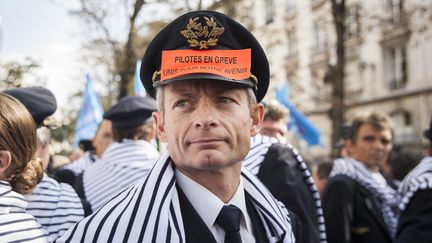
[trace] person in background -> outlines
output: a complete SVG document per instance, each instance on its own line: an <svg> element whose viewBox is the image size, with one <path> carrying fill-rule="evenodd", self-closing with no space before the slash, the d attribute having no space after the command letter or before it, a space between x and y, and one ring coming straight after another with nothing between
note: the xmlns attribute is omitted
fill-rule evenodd
<svg viewBox="0 0 432 243"><path fill-rule="evenodd" d="M72 151L72 152L70 155L70 161L75 161L81 158L87 151L91 151L94 149L92 145L92 141L88 139L83 139L78 142L78 148Z"/></svg>
<svg viewBox="0 0 432 243"><path fill-rule="evenodd" d="M25 241L40 242L47 242L46 233L34 217L30 214L26 213L27 203L23 195L30 193L41 179L43 175L43 169L40 160L36 159L35 155L37 143L35 123L26 108L16 99L4 93L0 93L0 199L0 242L21 242Z"/></svg>
<svg viewBox="0 0 432 243"><path fill-rule="evenodd" d="M320 194L322 196L324 189L326 186L328 181L328 177L332 169L333 165L333 161L330 161L325 160L321 161L315 161L317 162L312 164L312 174L317 190Z"/></svg>
<svg viewBox="0 0 432 243"><path fill-rule="evenodd" d="M110 145L102 155L100 159L95 162L93 166L89 167L80 175L76 179L75 185L80 197L85 199L89 204L86 209L86 215L97 210L113 197L122 191L131 186L144 179L151 169L159 156L159 152L156 149L150 142L156 136L156 132L151 114L157 109L155 99L147 97L128 96L121 99L104 114L104 119L112 122L112 133L115 142Z"/></svg>
<svg viewBox="0 0 432 243"><path fill-rule="evenodd" d="M295 241L290 216L286 208L273 197L261 182L242 167L242 163L250 148L250 137L255 135L261 126L264 113L261 101L267 91L269 82L269 65L263 50L251 33L240 24L227 16L214 11L196 11L182 15L166 26L150 43L142 60L141 79L148 95L157 98L158 111L153 113L159 140L168 143L168 151L161 156L146 179L115 197L97 212L79 223L58 241L63 242L91 241L106 242L237 242L282 242L287 243Z"/></svg>
<svg viewBox="0 0 432 243"><path fill-rule="evenodd" d="M25 196L28 202L26 212L34 216L42 226L42 227L48 234L48 239L51 243L60 236L71 226L83 218L84 216L83 206L80 199L77 194L71 186L67 184L58 182L44 173L42 179L31 193ZM26 88L20 88L5 90L4 92L19 100L25 106L32 116L35 122L37 129L37 142L36 157L41 159L44 171L47 169L50 156L51 132L49 128L44 125L45 120L56 111L57 105L55 97L49 90L42 87L30 87Z"/></svg>
<svg viewBox="0 0 432 243"><path fill-rule="evenodd" d="M327 185L323 194L323 206L327 232L329 242L348 243L364 242L373 243L389 243L393 241L396 231L396 216L397 202L396 191L389 186L384 178L379 172L380 165L386 161L392 149L393 141L393 129L391 121L387 116L373 112L367 116L360 116L355 118L350 127L349 136L345 143L350 157L336 159L332 168Z"/></svg>
<svg viewBox="0 0 432 243"><path fill-rule="evenodd" d="M265 108L265 113L262 127L259 133L265 136L274 137L283 141L287 132L287 127L289 116L289 111L284 107L276 100L272 100L266 103L263 103Z"/></svg>
<svg viewBox="0 0 432 243"><path fill-rule="evenodd" d="M275 100L264 105L265 114L262 128L259 133L251 139L251 148L243 163L243 166L257 176L273 195L275 198L284 203L285 207L295 213L298 217L300 223L301 233L296 238L296 242L314 243L319 242L326 242L325 228L323 215L320 198L309 170L300 153L283 139L287 129L288 111L280 104Z"/></svg>
<svg viewBox="0 0 432 243"><path fill-rule="evenodd" d="M393 187L397 191L401 182L410 171L415 168L420 161L423 157L423 155L406 151L401 151L393 150L389 158L381 167L381 172L386 179L389 185Z"/></svg>
<svg viewBox="0 0 432 243"><path fill-rule="evenodd" d="M424 132L425 137L429 140L429 149L430 153L404 178L398 190L400 197L399 206L400 212L395 243L401 243L414 242L423 243L430 242L432 238L432 156L432 117L431 117L429 129Z"/></svg>
<svg viewBox="0 0 432 243"><path fill-rule="evenodd" d="M104 152L113 141L112 129L112 125L110 120L104 119L99 125L95 135L91 141L93 149L85 152L80 158L64 166L58 170L55 174L55 178L60 182L64 182L73 185L75 181L77 176L85 170L94 164L97 159L101 157Z"/></svg>
<svg viewBox="0 0 432 243"><path fill-rule="evenodd" d="M96 155L96 159L102 157L102 155L106 150L113 142L112 122L110 120L104 119L99 126L97 131L95 135L92 140L92 145L94 149L94 154Z"/></svg>

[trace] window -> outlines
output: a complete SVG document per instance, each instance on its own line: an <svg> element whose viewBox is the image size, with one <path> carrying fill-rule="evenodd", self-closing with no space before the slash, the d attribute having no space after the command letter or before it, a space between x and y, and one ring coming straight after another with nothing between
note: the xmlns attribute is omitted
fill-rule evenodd
<svg viewBox="0 0 432 243"><path fill-rule="evenodd" d="M289 58L293 58L297 56L298 51L297 42L297 38L296 31L294 30L290 30L287 35L288 43L288 56Z"/></svg>
<svg viewBox="0 0 432 243"><path fill-rule="evenodd" d="M274 13L275 15L274 9L274 5L273 0L265 0L265 8L266 20L266 24L269 24L273 22L274 18Z"/></svg>
<svg viewBox="0 0 432 243"><path fill-rule="evenodd" d="M355 5L347 8L346 16L345 21L345 39L349 39L358 36L360 32L359 11L359 6Z"/></svg>
<svg viewBox="0 0 432 243"><path fill-rule="evenodd" d="M408 79L407 74L407 60L406 49L404 45L401 46L388 47L385 54L385 59L387 68L386 72L390 91L403 88L406 84Z"/></svg>
<svg viewBox="0 0 432 243"><path fill-rule="evenodd" d="M397 110L391 114L392 119L394 123L394 140L396 144L398 144L410 142L414 140L414 132L412 124L412 119L411 115L408 111L404 110Z"/></svg>
<svg viewBox="0 0 432 243"><path fill-rule="evenodd" d="M318 21L314 23L313 28L313 33L314 37L313 48L314 52L317 53L324 51L327 47L325 32L325 28L324 30L325 25L324 22L318 22Z"/></svg>
<svg viewBox="0 0 432 243"><path fill-rule="evenodd" d="M403 18L403 0L387 0L387 11L386 11L388 14L388 22L393 23L398 23L402 22Z"/></svg>

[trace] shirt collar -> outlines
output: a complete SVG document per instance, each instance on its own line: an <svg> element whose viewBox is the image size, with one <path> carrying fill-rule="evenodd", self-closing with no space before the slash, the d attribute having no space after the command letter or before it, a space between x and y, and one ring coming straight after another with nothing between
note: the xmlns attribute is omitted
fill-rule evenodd
<svg viewBox="0 0 432 243"><path fill-rule="evenodd" d="M241 178L237 189L230 201L226 204L210 191L209 190L185 175L180 171L176 168L175 173L177 182L194 208L200 216L206 225L209 229L214 226L217 217L219 213L224 205L233 205L237 207L241 210L242 214L246 227L249 232L252 232L252 227L249 216L247 210L245 199L245 194L243 184L243 179Z"/></svg>
<svg viewBox="0 0 432 243"><path fill-rule="evenodd" d="M23 195L20 194L14 191L13 192L9 182L4 181L0 181L0 215L4 214L15 213L23 213L25 210L27 206L27 202Z"/></svg>

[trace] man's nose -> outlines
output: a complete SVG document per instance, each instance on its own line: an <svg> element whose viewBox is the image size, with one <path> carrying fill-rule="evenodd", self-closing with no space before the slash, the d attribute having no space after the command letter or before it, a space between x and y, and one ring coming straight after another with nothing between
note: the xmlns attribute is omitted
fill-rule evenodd
<svg viewBox="0 0 432 243"><path fill-rule="evenodd" d="M379 149L383 149L385 145L384 145L380 139L375 139L373 144L375 148Z"/></svg>
<svg viewBox="0 0 432 243"><path fill-rule="evenodd" d="M208 129L212 127L216 127L217 126L217 122L215 118L214 110L210 102L206 101L202 102L201 101L197 107L196 107L194 119L194 126L197 128L204 129Z"/></svg>

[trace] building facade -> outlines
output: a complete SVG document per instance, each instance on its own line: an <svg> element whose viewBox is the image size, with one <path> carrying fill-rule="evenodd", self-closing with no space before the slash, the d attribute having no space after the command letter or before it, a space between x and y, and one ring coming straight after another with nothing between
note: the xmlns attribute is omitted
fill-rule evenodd
<svg viewBox="0 0 432 243"><path fill-rule="evenodd" d="M423 152L427 144L422 135L424 130L428 127L432 111L432 1L414 0L346 0L345 43L345 100L346 112L345 117L348 122L353 116L374 111L385 113L393 118L395 126L395 143L404 150L415 152ZM292 103L309 118L322 134L322 146L309 147L304 143L294 138L290 140L304 152L314 158L330 154L331 122L328 115L330 104L331 88L325 83L329 78L329 69L336 63L335 46L336 38L331 11L330 0L258 0L244 3L249 9L244 13L253 19L250 27L263 45L270 60L272 85L267 98L274 96L272 89L287 82L289 86L288 96Z"/></svg>

